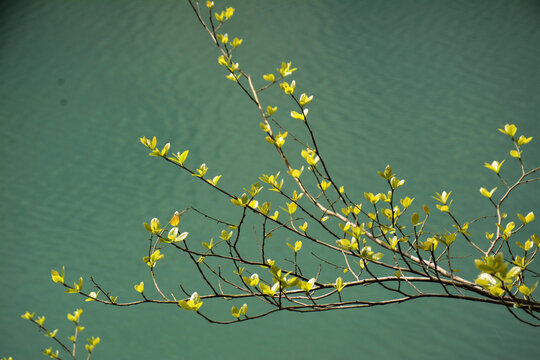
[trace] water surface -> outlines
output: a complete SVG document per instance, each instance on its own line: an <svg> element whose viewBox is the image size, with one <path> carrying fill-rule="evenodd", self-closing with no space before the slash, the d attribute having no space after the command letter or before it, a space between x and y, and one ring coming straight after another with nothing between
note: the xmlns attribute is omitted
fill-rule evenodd
<svg viewBox="0 0 540 360"><path fill-rule="evenodd" d="M115 309L85 302L73 295L67 295L50 280L50 269L66 266L69 281L93 275L123 300L134 299L133 283L149 280L142 258L148 244L141 223L155 216L163 218L191 204L218 213L227 209L224 199L163 162L149 157L137 138L155 136L179 150L189 148L191 164L206 162L213 172L222 172L224 186L238 193L265 172L282 170L275 154L269 151L258 125L257 112L225 76L216 61L217 54L185 1L30 1L4 1L0 7L0 151L1 241L0 356L28 359L39 356L39 348L50 344L19 316L28 310L47 315L47 322L63 336L71 335L65 314L83 306L84 337L100 335L102 342L95 352L95 359L271 358L324 359L370 358L389 359L509 358L535 355L538 331L517 322L502 308L451 301L421 301L388 307L307 315L282 314L230 327L212 326L194 315L171 307L144 306L126 309ZM519 133L536 138L528 146L525 161L531 165L540 163L538 148L540 89L540 4L536 1L484 1L268 1L262 2L230 1L237 11L226 31L245 40L238 52L242 67L256 77L274 70L283 61L292 61L299 69L294 75L300 89L316 96L310 108L313 126L331 169L353 197L362 202L363 191L384 191L376 171L389 164L407 181L405 191L416 199L414 204L431 203L434 191L454 190L455 209L467 219L490 209L477 191L480 186L491 188L498 185L483 163L508 158L509 143L496 129L509 122L517 124ZM538 210L538 187L518 192L509 213ZM164 279L174 285L177 279L196 285L180 263ZM287 105L278 94L269 96L266 101L279 104L283 122L289 121ZM204 224L194 218L190 226L194 229ZM540 232L534 222L530 232Z"/></svg>

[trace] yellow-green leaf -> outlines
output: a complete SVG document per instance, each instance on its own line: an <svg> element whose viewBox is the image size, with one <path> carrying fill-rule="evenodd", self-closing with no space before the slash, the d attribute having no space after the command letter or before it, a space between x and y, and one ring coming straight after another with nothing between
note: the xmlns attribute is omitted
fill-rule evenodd
<svg viewBox="0 0 540 360"><path fill-rule="evenodd" d="M153 218L151 221L150 226L151 232L154 234L159 234L162 230L159 219L157 218Z"/></svg>
<svg viewBox="0 0 540 360"><path fill-rule="evenodd" d="M31 320L32 320L35 314L36 313L30 313L27 311L28 312L24 312L26 313L20 316L24 319Z"/></svg>
<svg viewBox="0 0 540 360"><path fill-rule="evenodd" d="M63 266L62 271L62 275L61 275L55 270L51 270L51 275L52 279L55 283L59 283L64 284L64 277L65 269Z"/></svg>
<svg viewBox="0 0 540 360"><path fill-rule="evenodd" d="M485 167L493 171L497 174L499 173L501 167L505 160L503 160L499 163L498 161L493 161L491 164L487 163L484 164Z"/></svg>
<svg viewBox="0 0 540 360"><path fill-rule="evenodd" d="M236 306L232 306L232 316L236 318L239 318L240 316L240 308L239 310Z"/></svg>
<svg viewBox="0 0 540 360"><path fill-rule="evenodd" d="M249 285L255 287L259 282L259 276L256 272L249 277L243 277L244 282L245 282Z"/></svg>
<svg viewBox="0 0 540 360"><path fill-rule="evenodd" d="M521 151L513 150L511 150L510 153L511 156L515 158L521 158Z"/></svg>
<svg viewBox="0 0 540 360"><path fill-rule="evenodd" d="M313 97L313 95L309 96L309 97L304 93L302 94L301 95L299 101L300 105L303 106L307 104L312 101Z"/></svg>
<svg viewBox="0 0 540 360"><path fill-rule="evenodd" d="M490 191L489 191L483 187L480 188L480 193L484 196L488 198L491 198L494 192L497 188L497 187L494 188Z"/></svg>
<svg viewBox="0 0 540 360"><path fill-rule="evenodd" d="M412 199L408 197L404 197L406 198L400 200L400 202L404 208L409 208L412 203L414 199L414 198Z"/></svg>
<svg viewBox="0 0 540 360"><path fill-rule="evenodd" d="M415 226L417 226L419 223L419 214L415 212L415 213L412 214L411 219L411 223Z"/></svg>
<svg viewBox="0 0 540 360"><path fill-rule="evenodd" d="M275 78L274 74L270 73L271 74L267 74L263 75L264 80L271 82L274 82L275 80ZM271 115L270 113L269 115Z"/></svg>
<svg viewBox="0 0 540 360"><path fill-rule="evenodd" d="M535 217L533 212L529 212L526 216L524 216L520 214L518 214L518 218L521 220L524 225L529 223L533 221Z"/></svg>
<svg viewBox="0 0 540 360"><path fill-rule="evenodd" d="M232 44L233 48L237 48L238 46L242 44L243 40L244 39L240 39L236 37L235 37L231 43L231 46Z"/></svg>
<svg viewBox="0 0 540 360"><path fill-rule="evenodd" d="M531 137L527 138L522 135L522 137L521 135L517 142L519 146L525 145L526 144L530 142L533 138L534 137Z"/></svg>
<svg viewBox="0 0 540 360"><path fill-rule="evenodd" d="M135 290L140 293L142 293L144 289L144 282L140 282L139 284L134 285Z"/></svg>
<svg viewBox="0 0 540 360"><path fill-rule="evenodd" d="M289 171L287 172L294 178L299 178L301 175L304 169L303 165L300 169L292 169Z"/></svg>
<svg viewBox="0 0 540 360"><path fill-rule="evenodd" d="M276 212L275 210L274 215L268 217L275 221L277 221L279 216L279 212L277 210Z"/></svg>
<svg viewBox="0 0 540 360"><path fill-rule="evenodd" d="M225 16L228 20L229 19L233 16L235 9L232 7L228 7L227 9L226 7Z"/></svg>
<svg viewBox="0 0 540 360"><path fill-rule="evenodd" d="M312 288L315 282L315 278L311 278L310 280L306 282L302 281L298 281L297 286L301 289L306 292L309 292Z"/></svg>
<svg viewBox="0 0 540 360"><path fill-rule="evenodd" d="M291 96L294 92L296 84L295 80L293 80L290 84L286 82L284 82L280 84L280 88L284 91L285 94L290 94Z"/></svg>
<svg viewBox="0 0 540 360"><path fill-rule="evenodd" d="M517 130L516 126L512 124L506 124L504 127L504 129L497 129L501 132L511 137L512 138L515 134Z"/></svg>
<svg viewBox="0 0 540 360"><path fill-rule="evenodd" d="M282 62L281 66L282 67L277 69L283 78L284 77L291 75L297 68L291 68L291 62L285 63L286 62Z"/></svg>
<svg viewBox="0 0 540 360"><path fill-rule="evenodd" d="M273 115L277 110L278 109L277 105L276 107L271 107L270 105L268 106L267 107L267 112L269 116ZM269 130L264 130L267 131Z"/></svg>
<svg viewBox="0 0 540 360"><path fill-rule="evenodd" d="M197 311L201 307L203 303L200 299L200 297L197 292L194 292L191 296L189 300L180 300L178 303L183 309L191 311Z"/></svg>
<svg viewBox="0 0 540 360"><path fill-rule="evenodd" d="M344 283L342 278L340 277L339 276L336 280L335 284L332 285L336 288L336 289L339 293L346 285L346 283Z"/></svg>
<svg viewBox="0 0 540 360"><path fill-rule="evenodd" d="M325 191L330 187L332 183L324 180L323 180L317 185L319 189L320 189L324 192Z"/></svg>

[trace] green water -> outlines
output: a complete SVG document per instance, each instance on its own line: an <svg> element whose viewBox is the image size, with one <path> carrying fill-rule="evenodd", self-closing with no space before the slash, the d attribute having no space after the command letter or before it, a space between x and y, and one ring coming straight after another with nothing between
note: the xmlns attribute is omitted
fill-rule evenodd
<svg viewBox="0 0 540 360"><path fill-rule="evenodd" d="M516 321L499 307L440 300L421 301L388 307L307 315L283 314L227 327L212 325L176 307L144 306L119 310L83 301L75 295L67 295L50 280L50 270L66 266L69 281L92 275L124 301L137 298L132 286L140 281L150 282L142 257L148 243L141 223L155 216L163 218L191 204L214 213L224 212L224 199L163 162L149 157L137 138L155 136L179 150L189 148L191 164L207 163L212 173L223 172L222 185L235 193L256 180L262 173L280 171L277 156L270 151L258 126L257 112L224 75L216 60L217 54L184 1L117 0L103 1L5 1L0 4L0 221L2 236L0 247L0 355L23 359L39 358L39 348L50 344L19 316L28 310L47 315L47 322L63 336L71 335L66 313L83 307L84 338L99 335L102 340L93 358L98 359L268 359L277 357L295 359L509 359L537 354L538 331ZM407 181L405 191L416 198L415 206L432 202L431 193L453 189L455 211L467 219L489 209L477 189L482 186L490 189L498 184L482 163L508 158L509 143L496 129L509 122L518 125L518 133L535 137L524 157L530 166L539 164L540 56L540 2L536 1L230 1L237 11L226 31L245 40L237 55L245 70L257 76L274 70L285 59L300 68L294 75L300 89L316 96L310 108L311 121L332 171L353 197L361 202L363 191L384 191L376 172L389 163ZM509 213L539 211L538 186L517 193ZM163 277L173 285L176 279L197 285L199 278L183 278L183 264ZM193 218L190 231L205 231L203 222ZM284 122L288 120L286 103L279 103ZM515 170L509 158L505 171ZM536 223L531 224L531 232L540 232Z"/></svg>

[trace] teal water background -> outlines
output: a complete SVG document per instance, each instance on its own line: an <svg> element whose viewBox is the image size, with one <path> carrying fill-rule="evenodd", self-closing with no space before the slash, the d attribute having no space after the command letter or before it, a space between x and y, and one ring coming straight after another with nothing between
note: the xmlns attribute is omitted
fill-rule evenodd
<svg viewBox="0 0 540 360"><path fill-rule="evenodd" d="M234 358L361 359L509 359L537 354L538 331L516 321L501 307L442 300L424 300L395 306L307 315L279 314L255 321L227 327L208 324L195 315L172 307L146 305L122 310L85 302L75 295L67 295L50 280L50 270L66 266L68 282L92 275L122 300L137 299L132 286L142 280L151 283L142 260L148 241L142 223L154 217L167 218L173 211L191 205L219 214L227 200L165 163L149 156L137 138L155 136L176 150L190 149L190 164L208 163L211 173L223 173L222 184L237 193L263 173L279 171L278 159L264 140L256 111L228 79L217 63L217 53L186 2L141 0L79 1L45 1L5 1L0 4L0 225L2 237L0 244L0 356L13 356L15 360L40 358L39 349L51 344L19 315L28 310L47 315L47 323L66 337L72 334L65 314L79 307L84 308L82 341L93 335L102 337L93 359L230 359ZM490 210L477 188L500 186L482 163L507 158L502 175L517 170L508 154L511 143L495 129L514 122L519 133L534 137L523 158L531 166L539 164L540 45L540 1L376 1L216 1L217 6L232 5L238 10L225 31L245 39L237 54L243 68L256 78L275 69L282 61L293 61L299 90L315 95L310 109L311 121L332 171L354 198L361 202L363 191L385 191L376 172L389 163L407 182L404 191L416 198L414 205L433 204L434 191L453 190L455 211L467 219ZM517 192L509 214L539 209L538 184ZM280 103L281 121L287 122L289 109ZM183 272L172 270L166 281L182 278ZM194 218L190 230L206 225ZM536 221L529 232L540 232ZM185 280L197 285L197 278Z"/></svg>

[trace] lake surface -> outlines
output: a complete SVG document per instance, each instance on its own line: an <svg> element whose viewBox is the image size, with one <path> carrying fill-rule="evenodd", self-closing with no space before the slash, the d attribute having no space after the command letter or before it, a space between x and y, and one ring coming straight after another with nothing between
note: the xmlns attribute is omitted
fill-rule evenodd
<svg viewBox="0 0 540 360"><path fill-rule="evenodd" d="M92 359L269 359L277 357L295 359L507 359L537 355L538 331L515 320L500 307L443 300L424 300L394 306L306 315L284 313L229 327L208 324L193 314L176 308L150 305L118 309L85 302L75 295L66 295L50 278L50 270L66 267L67 281L93 276L124 301L137 299L133 284L151 280L141 259L147 250L147 234L141 224L155 216L165 219L176 210L192 205L216 214L229 210L228 201L161 160L148 157L138 138L157 136L161 143L171 142L174 151L190 149L190 164L207 163L212 174L223 173L222 186L238 194L263 173L285 172L259 130L257 112L227 78L217 63L217 53L186 1L148 0L70 1L10 1L0 3L0 221L2 237L0 244L0 355L21 359L39 358L39 349L51 344L19 315L28 310L47 315L46 323L65 337L72 335L65 313L84 308L82 341L91 336L102 337ZM502 174L514 179L517 167L508 154L511 143L496 129L515 122L519 133L535 138L525 149L524 161L530 167L540 164L540 46L540 2L536 1L216 1L216 7L235 6L236 12L225 32L245 39L237 54L242 67L262 84L260 75L274 71L282 61L293 61L298 89L315 96L310 108L311 123L332 171L353 197L363 202L363 191L385 191L377 172L389 164L407 182L404 191L415 199L415 212L425 203L434 208L433 193L453 190L455 211L465 219L488 213L489 205L477 190L500 185L483 163L507 158ZM518 191L507 212L512 215L540 209L538 183ZM166 283L198 283L170 253L171 268L163 276ZM283 97L277 92L267 100L279 106L283 123L291 121ZM204 232L206 223L194 217L185 219L190 232ZM531 224L527 234L540 232L538 220Z"/></svg>

